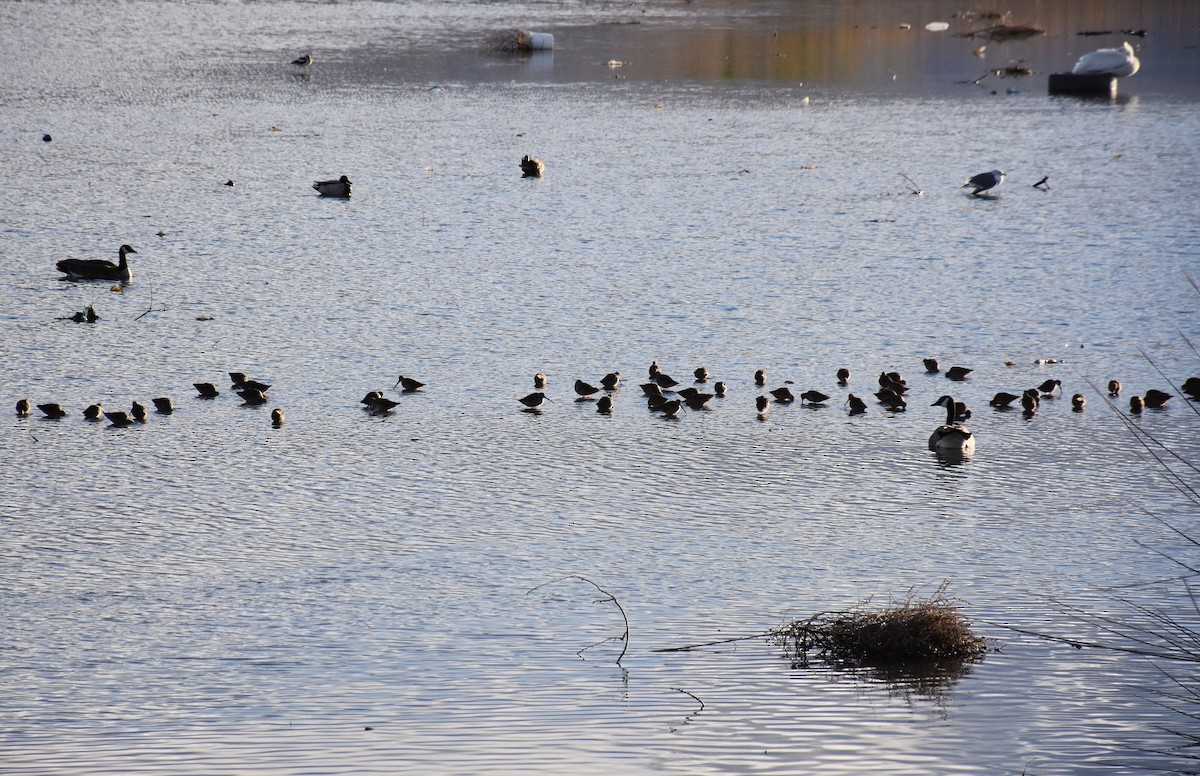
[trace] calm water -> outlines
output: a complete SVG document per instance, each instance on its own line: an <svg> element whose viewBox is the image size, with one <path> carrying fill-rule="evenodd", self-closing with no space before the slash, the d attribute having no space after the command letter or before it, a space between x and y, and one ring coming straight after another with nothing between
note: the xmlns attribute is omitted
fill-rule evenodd
<svg viewBox="0 0 1200 776"><path fill-rule="evenodd" d="M59 422L9 417L0 430L0 773L599 773L1144 773L1168 769L1190 721L1156 703L1187 666L1048 642L1000 626L1130 645L1098 625L1109 614L1132 631L1140 604L1200 628L1170 555L1194 562L1195 550L1150 515L1198 535L1197 516L1092 387L1118 377L1129 395L1168 386L1141 350L1176 384L1200 371L1196 353L1200 231L1192 169L1200 164L1196 9L1189 4L1069 3L1041 19L1047 38L970 53L978 41L951 36L968 23L938 4L848 3L802 13L786 4L607 5L28 2L0 5L0 150L11 194L0 218L4 290L0 319L1 397L61 402L72 414ZM940 685L788 664L774 645L752 640L683 653L655 650L752 634L821 611L933 592L942 582L998 650ZM1111 102L1046 97L1045 74L1121 37L1077 38L1078 29L1143 28L1142 69ZM652 359L680 380L702 364L730 385L729 397L673 422L647 412L637 387ZM942 412L927 405L948 391L972 406L979 451L967 461L940 460L924 444ZM852 369L850 391L869 398L880 370L903 371L912 387L908 413L847 417L833 373ZM129 288L59 282L55 260L114 257L123 241L137 248ZM1195 463L1200 418L1179 398L1134 422ZM754 370L834 395L828 407L777 406L755 419ZM513 60L479 50L489 32L516 24L556 33L555 53ZM84 405L119 409L166 394L178 410L125 430L83 420ZM986 399L1054 378L1064 387L1033 419L989 410ZM357 399L401 373L429 383L384 419L363 413ZM611 418L573 400L572 383L618 369L626 379ZM226 387L232 369L272 384L270 405L246 408ZM957 84L1013 57L1039 63L1028 80ZM1010 176L995 199L971 199L958 187L966 176L996 167ZM351 202L317 199L311 181L347 173L356 185ZM539 416L519 411L536 371L550 375L550 401ZM975 368L962 384L922 372L923 356ZM605 640L625 630L620 613L576 574L615 594L630 619L628 652ZM545 179L521 180L516 162L527 153L547 162ZM93 326L60 320L91 303L102 318ZM192 382L217 382L221 398L197 400ZM305 72L287 63L305 50L317 59ZM940 37L921 28L938 18L955 25ZM270 407L286 408L285 427L271 428ZM1069 411L1073 392L1089 397L1085 413Z"/></svg>

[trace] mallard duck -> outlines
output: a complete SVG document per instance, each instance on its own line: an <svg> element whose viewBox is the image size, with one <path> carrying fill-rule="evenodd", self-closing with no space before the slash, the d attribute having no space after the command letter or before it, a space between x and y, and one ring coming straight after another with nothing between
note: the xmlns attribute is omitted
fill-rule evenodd
<svg viewBox="0 0 1200 776"><path fill-rule="evenodd" d="M400 386L404 393L410 393L418 391L427 384L399 374L397 382L393 387Z"/></svg>
<svg viewBox="0 0 1200 776"><path fill-rule="evenodd" d="M542 177L545 167L544 163L540 160L525 154L519 165L524 177L533 177L538 178Z"/></svg>
<svg viewBox="0 0 1200 776"><path fill-rule="evenodd" d="M576 379L574 386L574 390L579 396L581 400L586 400L594 394L598 392L600 389L582 380Z"/></svg>
<svg viewBox="0 0 1200 776"><path fill-rule="evenodd" d="M138 253L131 246L124 244L119 247L119 262L115 264L111 261L98 259L87 260L81 259L67 259L57 262L56 268L67 275L66 280L95 280L116 281L124 284L130 282L132 275L127 259L127 253Z"/></svg>
<svg viewBox="0 0 1200 776"><path fill-rule="evenodd" d="M324 197L343 198L350 198L352 191L352 183L345 174L336 180L316 181L312 187L319 192L320 196Z"/></svg>
<svg viewBox="0 0 1200 776"><path fill-rule="evenodd" d="M937 427L929 438L928 445L931 450L971 452L975 447L975 438L966 427L955 423L955 400L951 397L945 394L930 406L940 406L946 408L947 415L945 423Z"/></svg>
<svg viewBox="0 0 1200 776"><path fill-rule="evenodd" d="M973 187L972 196L977 196L996 187L1002 183L1006 177L1003 171L998 169L987 172L978 174L970 177L966 181L960 188Z"/></svg>
<svg viewBox="0 0 1200 776"><path fill-rule="evenodd" d="M1109 75L1120 78L1128 77L1136 73L1140 68L1140 62L1136 56L1133 48L1128 42L1124 42L1120 48L1113 48L1101 49L1086 54L1079 59L1072 69L1072 74L1092 74Z"/></svg>
<svg viewBox="0 0 1200 776"><path fill-rule="evenodd" d="M278 428L284 424L285 416L284 410L280 408L274 408L271 413L271 419L273 427Z"/></svg>
<svg viewBox="0 0 1200 776"><path fill-rule="evenodd" d="M1151 389L1146 392L1143 397L1144 406L1152 408L1162 408L1173 395L1156 389Z"/></svg>

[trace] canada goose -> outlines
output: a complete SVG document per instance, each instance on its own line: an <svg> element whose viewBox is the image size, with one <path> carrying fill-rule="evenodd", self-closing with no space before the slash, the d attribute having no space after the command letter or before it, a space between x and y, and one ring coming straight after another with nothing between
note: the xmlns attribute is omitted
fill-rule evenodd
<svg viewBox="0 0 1200 776"><path fill-rule="evenodd" d="M850 370L846 368L839 368L836 374L838 385L843 386L847 385L850 378Z"/></svg>
<svg viewBox="0 0 1200 776"><path fill-rule="evenodd" d="M654 382L648 382L640 386L647 397L659 398L664 396L662 390L658 384Z"/></svg>
<svg viewBox="0 0 1200 776"><path fill-rule="evenodd" d="M766 373L764 369L760 369L755 372L754 378L756 386L763 387L766 383Z"/></svg>
<svg viewBox="0 0 1200 776"><path fill-rule="evenodd" d="M668 390L679 384L678 382L668 375L660 371L659 373L655 375L654 380L663 390Z"/></svg>
<svg viewBox="0 0 1200 776"><path fill-rule="evenodd" d="M116 281L124 284L130 282L132 275L126 258L128 253L138 253L131 246L124 244L119 247L119 263L115 264L107 260L94 259L90 260L76 259L67 259L57 262L56 268L67 275L66 280L97 280Z"/></svg>
<svg viewBox="0 0 1200 776"><path fill-rule="evenodd" d="M603 414L611 414L613 407L613 401L611 396L606 395L601 397L597 402L596 408L598 413Z"/></svg>
<svg viewBox="0 0 1200 776"><path fill-rule="evenodd" d="M144 423L147 418L147 411L145 406L136 401L133 401L130 414L134 421Z"/></svg>
<svg viewBox="0 0 1200 776"><path fill-rule="evenodd" d="M946 422L936 428L930 437L928 442L929 450L956 450L966 453L973 452L975 445L975 439L968 429L955 423L955 403L952 397L944 395L931 405L945 407L947 413Z"/></svg>
<svg viewBox="0 0 1200 776"><path fill-rule="evenodd" d="M1073 411L1077 412L1081 412L1084 410L1086 403L1086 398L1083 394L1077 393L1072 396L1071 402Z"/></svg>
<svg viewBox="0 0 1200 776"><path fill-rule="evenodd" d="M1038 388L1044 396L1051 396L1057 388L1061 394L1061 380L1055 379L1048 379L1041 384Z"/></svg>
<svg viewBox="0 0 1200 776"><path fill-rule="evenodd" d="M726 394L727 387L725 381L719 381L714 384L714 393L717 398L724 398Z"/></svg>
<svg viewBox="0 0 1200 776"><path fill-rule="evenodd" d="M102 403L98 403L91 405L84 409L83 414L86 419L94 421L99 420L103 413L103 408Z"/></svg>
<svg viewBox="0 0 1200 776"><path fill-rule="evenodd" d="M708 369L702 366L694 370L695 382L704 383L708 381L710 375Z"/></svg>
<svg viewBox="0 0 1200 776"><path fill-rule="evenodd" d="M1020 397L1010 393L1001 391L996 393L993 398L989 401L989 405L998 408L1005 408L1009 406Z"/></svg>
<svg viewBox="0 0 1200 776"><path fill-rule="evenodd" d="M972 196L977 196L1000 185L1006 177L1003 171L997 169L987 172L978 174L970 177L966 181L960 188L973 187Z"/></svg>
<svg viewBox="0 0 1200 776"><path fill-rule="evenodd" d="M812 390L803 392L800 396L802 403L815 404L821 404L828 400L830 397L818 391Z"/></svg>
<svg viewBox="0 0 1200 776"><path fill-rule="evenodd" d="M1136 395L1130 398L1130 412L1134 414L1139 414L1142 412L1144 405L1144 401L1142 397Z"/></svg>
<svg viewBox="0 0 1200 776"><path fill-rule="evenodd" d="M1152 408L1162 408L1173 395L1156 389L1149 389L1143 397L1144 406Z"/></svg>
<svg viewBox="0 0 1200 776"><path fill-rule="evenodd" d="M245 388L236 392L242 398L245 404L255 406L262 405L268 400L266 395L260 390L252 388Z"/></svg>
<svg viewBox="0 0 1200 776"><path fill-rule="evenodd" d="M777 402L785 404L791 403L796 399L787 385L779 388L771 390L770 392Z"/></svg>
<svg viewBox="0 0 1200 776"><path fill-rule="evenodd" d="M546 399L545 393L540 392L535 392L519 399L518 401L526 407L531 409L535 409L541 406Z"/></svg>
<svg viewBox="0 0 1200 776"><path fill-rule="evenodd" d="M1133 48L1128 42L1124 42L1120 48L1112 48L1100 49L1086 54L1079 59L1072 69L1072 74L1093 74L1108 75L1120 78L1131 76L1140 69L1140 61L1136 56Z"/></svg>
<svg viewBox="0 0 1200 776"><path fill-rule="evenodd" d="M953 366L945 372L945 376L952 381L961 381L965 379L973 369L959 366Z"/></svg>
<svg viewBox="0 0 1200 776"><path fill-rule="evenodd" d="M609 391L614 391L619 388L620 380L620 372L613 372L605 375L600 381L602 389Z"/></svg>
<svg viewBox="0 0 1200 776"><path fill-rule="evenodd" d="M579 395L581 400L585 400L600 390L598 388L585 382L582 380L577 379L575 382L574 387L575 392Z"/></svg>
<svg viewBox="0 0 1200 776"><path fill-rule="evenodd" d="M57 419L67 416L67 412L58 403L52 403L50 404L43 404L37 405L38 409L43 413L46 418Z"/></svg>
<svg viewBox="0 0 1200 776"><path fill-rule="evenodd" d="M766 396L761 395L756 398L756 404L757 410L760 416L765 416L768 412L770 403Z"/></svg>
<svg viewBox="0 0 1200 776"><path fill-rule="evenodd" d="M16 414L21 417L27 417L30 413L30 403L28 399L22 398L16 402Z"/></svg>
<svg viewBox="0 0 1200 776"><path fill-rule="evenodd" d="M318 181L314 182L312 188L318 191L319 195L323 197L342 198L350 198L352 193L352 183L345 174L338 179L334 180Z"/></svg>
<svg viewBox="0 0 1200 776"><path fill-rule="evenodd" d="M168 397L159 397L152 399L152 403L155 405L157 413L164 414L173 414L173 401Z"/></svg>
<svg viewBox="0 0 1200 776"><path fill-rule="evenodd" d="M852 415L862 414L866 412L867 408L865 402L857 396L850 394L846 403L849 407L849 414Z"/></svg>
<svg viewBox="0 0 1200 776"><path fill-rule="evenodd" d="M540 390L547 387L547 378L545 374L541 372L534 374L534 387Z"/></svg>
<svg viewBox="0 0 1200 776"><path fill-rule="evenodd" d="M105 412L104 415L110 422L113 427L126 427L132 424L134 421L127 412L122 411L120 412Z"/></svg>
<svg viewBox="0 0 1200 776"><path fill-rule="evenodd" d="M273 427L278 428L284 424L285 416L284 410L280 408L274 408L271 413L271 419Z"/></svg>
<svg viewBox="0 0 1200 776"><path fill-rule="evenodd" d="M311 53L306 53L292 62L293 65L302 66L308 66L312 64L313 60Z"/></svg>
<svg viewBox="0 0 1200 776"><path fill-rule="evenodd" d="M410 393L418 391L427 384L414 379L399 375L396 384L392 387L400 386L404 393Z"/></svg>
<svg viewBox="0 0 1200 776"><path fill-rule="evenodd" d="M1107 388L1109 396L1116 397L1120 395L1121 387L1121 383L1114 379L1108 382Z"/></svg>
<svg viewBox="0 0 1200 776"><path fill-rule="evenodd" d="M539 178L543 176L545 167L544 163L540 160L525 154L519 164L524 177L530 177Z"/></svg>
<svg viewBox="0 0 1200 776"><path fill-rule="evenodd" d="M927 373L936 373L940 371L938 362L936 358L925 358L923 362Z"/></svg>
<svg viewBox="0 0 1200 776"><path fill-rule="evenodd" d="M194 386L198 392L200 398L209 399L216 398L219 394L215 386L211 383L193 383Z"/></svg>

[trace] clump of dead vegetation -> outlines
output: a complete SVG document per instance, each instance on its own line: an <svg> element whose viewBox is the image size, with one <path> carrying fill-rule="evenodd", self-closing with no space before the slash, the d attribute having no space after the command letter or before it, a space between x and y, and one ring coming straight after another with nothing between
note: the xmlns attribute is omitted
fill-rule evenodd
<svg viewBox="0 0 1200 776"><path fill-rule="evenodd" d="M820 613L805 620L794 621L773 631L773 639L782 646L787 656L797 665L806 666L810 654L838 664L854 666L883 665L924 662L978 660L987 652L986 640L972 632L969 621L947 595L943 584L928 599L918 600L911 591L905 600L874 608L869 600L852 610Z"/></svg>

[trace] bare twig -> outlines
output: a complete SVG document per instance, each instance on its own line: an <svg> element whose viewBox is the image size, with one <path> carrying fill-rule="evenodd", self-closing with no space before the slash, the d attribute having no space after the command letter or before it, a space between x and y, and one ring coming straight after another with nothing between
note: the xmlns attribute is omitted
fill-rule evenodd
<svg viewBox="0 0 1200 776"><path fill-rule="evenodd" d="M912 194L917 195L922 195L922 191L918 185L908 176L903 173L899 173L911 186L909 190Z"/></svg>
<svg viewBox="0 0 1200 776"><path fill-rule="evenodd" d="M609 602L613 603L621 614L626 628L622 636L608 638L584 648L577 653L582 658L582 652L592 647L611 641L622 641L622 649L615 662L619 665L627 650L629 641L630 631L629 621L626 612L615 596L602 588L589 578L572 574L541 584L527 591L526 595L547 586L570 579L578 579L591 585L605 597L596 602L604 603Z"/></svg>
<svg viewBox="0 0 1200 776"><path fill-rule="evenodd" d="M704 647L714 646L743 641L765 638L774 634L771 632L765 632L751 635L731 638L708 642L676 647L660 648L651 651L656 653L675 652L683 652Z"/></svg>
<svg viewBox="0 0 1200 776"><path fill-rule="evenodd" d="M696 713L704 710L705 706L704 702L698 697L692 693L688 691L678 688L673 687L669 689L671 689L689 696L697 702L700 706Z"/></svg>

